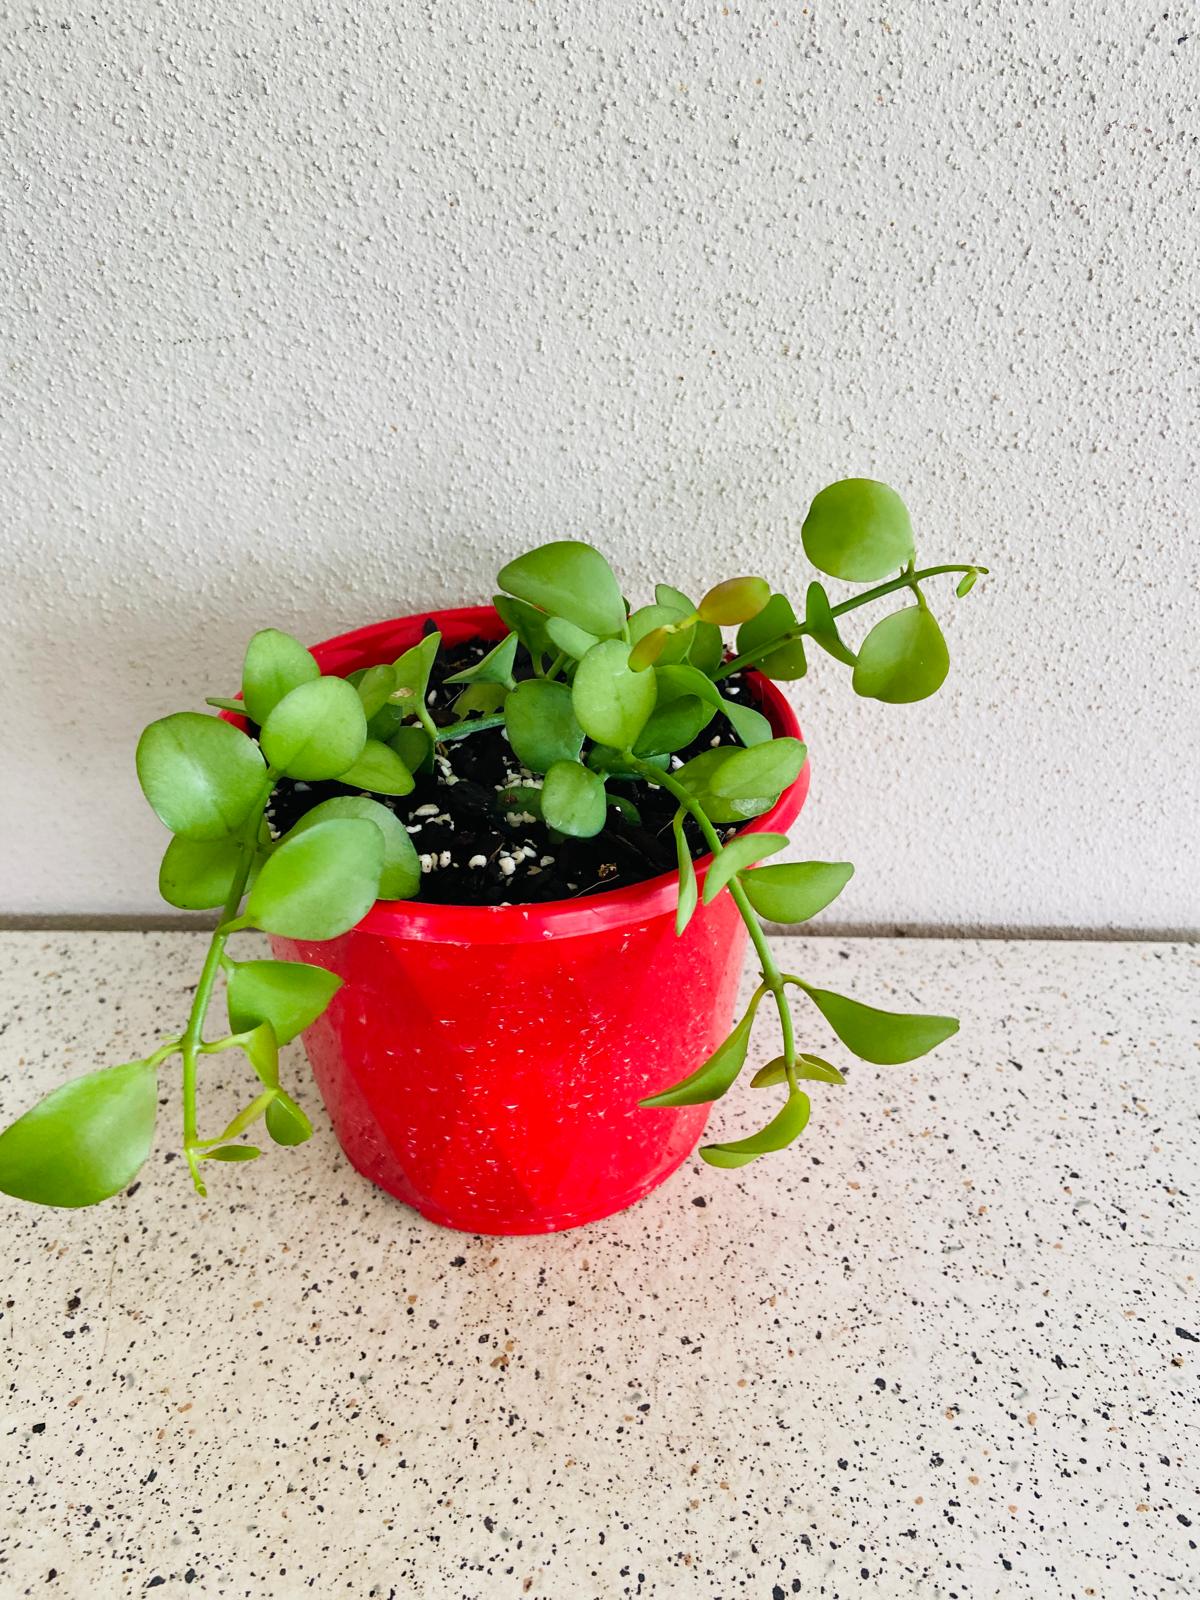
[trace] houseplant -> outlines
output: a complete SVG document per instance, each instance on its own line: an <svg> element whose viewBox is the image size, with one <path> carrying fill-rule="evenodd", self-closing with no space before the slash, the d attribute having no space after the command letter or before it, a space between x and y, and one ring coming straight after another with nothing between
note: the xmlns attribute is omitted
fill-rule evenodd
<svg viewBox="0 0 1200 1600"><path fill-rule="evenodd" d="M553 541L504 567L494 608L444 614L443 630L408 617L309 650L270 628L250 640L238 699L212 698L220 718L184 711L150 724L137 746L138 779L171 836L159 876L164 898L184 909L221 908L185 1027L143 1058L66 1083L0 1133L0 1190L44 1205L90 1205L128 1186L152 1148L160 1068L181 1061L184 1155L201 1195L209 1163L254 1160L262 1151L241 1137L261 1121L274 1143L298 1144L312 1134L306 1114L279 1081L278 1047L303 1032L342 1143L360 1168L440 1222L498 1232L564 1227L619 1208L660 1180L693 1149L710 1107L738 1078L763 1001L777 1011L782 1049L751 1083L782 1090L782 1102L755 1135L702 1148L710 1165L737 1168L798 1138L810 1115L805 1083L844 1083L839 1068L799 1046L791 998L807 999L851 1053L877 1063L915 1060L957 1030L953 1018L886 1013L779 971L762 924L804 922L834 900L854 870L845 862L762 863L781 849L807 783L806 749L776 684L806 675L806 640L852 669L857 692L891 704L925 699L945 680L949 655L921 584L953 572L964 596L984 567L957 564L917 570L910 518L900 498L883 484L852 478L819 492L802 526L804 552L821 573L871 587L834 606L820 580L809 584L802 617L759 576L719 582L697 604L668 584L631 611L605 558L580 541ZM258 1091L218 1135L201 1137L197 1093L205 1057L234 1049L248 1060ZM911 601L877 621L855 650L841 638L837 619L892 594ZM722 1040L747 934L761 978L745 1013ZM268 932L282 961L235 960L228 941L249 928ZM204 1020L223 976L230 1029L207 1040ZM650 973L655 996L632 1015L619 1001ZM677 955L658 937L669 893ZM680 1031L693 1053L664 1072ZM662 882L662 848L670 848L674 879ZM483 1111L487 1145L470 1147Z"/></svg>

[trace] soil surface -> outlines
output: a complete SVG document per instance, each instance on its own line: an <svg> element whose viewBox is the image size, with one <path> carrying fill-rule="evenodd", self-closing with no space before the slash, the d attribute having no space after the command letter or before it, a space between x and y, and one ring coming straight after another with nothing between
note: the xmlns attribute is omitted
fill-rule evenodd
<svg viewBox="0 0 1200 1600"><path fill-rule="evenodd" d="M371 795L394 812L408 829L423 866L420 900L442 904L493 905L538 903L581 897L631 885L676 870L672 823L678 804L670 794L643 781L610 780L610 792L631 800L641 818L637 823L611 806L603 833L589 839L554 837L531 813L500 799L513 787L539 787L542 780L519 763L501 726L447 742L439 748L432 773L416 772L414 790L404 797ZM446 678L476 663L496 642L480 639L440 650L431 678L428 704L435 723L444 726L463 719L453 709L463 685L445 685ZM286 778L275 791L267 810L272 829L281 834L316 804L333 796L364 793L336 782L306 783ZM718 713L692 744L671 759L674 767L711 746L739 744L726 718ZM752 702L747 684L739 673L722 682L723 695ZM694 823L688 818L685 833L695 859L708 852ZM533 675L524 649L518 651L514 674L518 680ZM737 831L728 826L718 830L723 839Z"/></svg>

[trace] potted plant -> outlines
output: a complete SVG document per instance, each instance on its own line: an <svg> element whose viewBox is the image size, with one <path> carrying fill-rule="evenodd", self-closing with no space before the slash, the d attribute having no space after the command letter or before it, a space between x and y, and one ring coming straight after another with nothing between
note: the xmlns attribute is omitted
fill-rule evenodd
<svg viewBox="0 0 1200 1600"><path fill-rule="evenodd" d="M886 485L852 478L820 491L801 528L805 553L820 573L869 587L834 605L819 579L808 584L802 616L760 576L719 582L698 602L661 583L652 602L630 609L606 560L586 543L556 540L507 564L492 606L404 617L307 648L271 628L249 641L238 698L209 700L221 716L182 711L150 724L137 745L137 771L146 798L170 832L159 889L173 907L220 910L184 1027L140 1059L65 1083L0 1134L0 1190L36 1203L72 1207L97 1203L128 1186L151 1151L162 1068L181 1063L184 1156L201 1195L212 1163L254 1160L262 1150L242 1137L259 1124L282 1146L307 1140L311 1123L279 1076L279 1047L301 1034L344 1151L362 1172L439 1223L478 1232L539 1232L588 1222L633 1203L694 1150L712 1106L738 1079L755 1024L769 1005L778 1015L780 1051L751 1081L781 1095L755 1135L704 1145L705 1161L736 1168L795 1141L809 1120L808 1083L843 1084L840 1068L805 1048L792 1000L813 1006L850 1053L877 1064L912 1061L957 1031L953 1018L884 1012L778 970L763 923L803 923L835 899L854 871L847 862L774 861L808 790L807 751L779 684L804 678L809 643L852 669L856 692L892 704L930 696L948 673L947 647L921 586L951 572L964 596L984 567L957 564L917 570L909 515ZM201 1132L197 1095L208 1056L236 1049L254 1075L255 1093L219 1133ZM905 597L852 648L839 633L840 618L893 594ZM729 1028L747 937L761 975L745 1013ZM235 936L248 928L269 934L275 960L235 957ZM222 981L229 1029L209 1039L205 1020Z"/></svg>

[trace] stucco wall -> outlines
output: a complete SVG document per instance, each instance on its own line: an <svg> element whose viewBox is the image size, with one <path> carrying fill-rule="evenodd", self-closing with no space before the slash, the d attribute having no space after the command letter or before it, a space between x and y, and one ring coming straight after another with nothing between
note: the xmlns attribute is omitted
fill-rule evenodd
<svg viewBox="0 0 1200 1600"><path fill-rule="evenodd" d="M233 688L244 637L267 622L315 639L383 614L487 595L498 562L541 537L582 534L607 549L632 593L665 576L687 589L746 568L801 590L798 525L814 488L851 472L886 477L911 503L923 560L980 559L996 571L965 603L938 593L957 666L939 699L911 709L856 702L840 669L823 657L795 694L814 755L813 793L796 836L803 853L858 861L841 920L892 925L1196 926L1198 909L1197 149L1198 51L1192 8L1081 3L752 6L484 4L182 7L13 7L2 22L5 152L2 617L5 680L1 912L151 912L162 833L138 796L131 760L136 731L151 717Z"/></svg>

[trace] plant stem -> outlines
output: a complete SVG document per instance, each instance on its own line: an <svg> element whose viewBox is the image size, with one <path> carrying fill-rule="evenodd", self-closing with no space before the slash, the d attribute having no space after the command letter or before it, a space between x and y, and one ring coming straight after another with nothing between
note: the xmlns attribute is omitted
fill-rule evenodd
<svg viewBox="0 0 1200 1600"><path fill-rule="evenodd" d="M920 581L943 574L975 572L986 575L989 569L973 564L946 564L915 571L907 570L899 576L832 607L831 614L836 618L904 588L911 588L920 596L917 586ZM725 663L713 676L718 681L755 662L763 660L773 651L785 644L807 635L810 631L806 623L800 623L765 642Z"/></svg>
<svg viewBox="0 0 1200 1600"><path fill-rule="evenodd" d="M203 1042L202 1031L216 978L221 967L225 944L230 930L227 926L234 918L243 897L253 862L262 814L279 774L268 768L260 800L255 805L241 831L239 859L217 928L213 934L197 986L187 1024L181 1038L184 1149L196 1188L203 1194L206 1190L198 1174L195 1152L198 1130L196 1091L198 1056Z"/></svg>
<svg viewBox="0 0 1200 1600"><path fill-rule="evenodd" d="M789 1092L795 1094L798 1088L795 1075L796 1051L793 1024L782 975L774 958L758 915L751 904L736 873L729 882L729 891L745 924L758 957L764 986L772 994L779 1014ZM646 781L668 790L693 817L714 856L719 855L723 848L720 838L699 802L671 774L640 760L629 751L622 753Z"/></svg>

